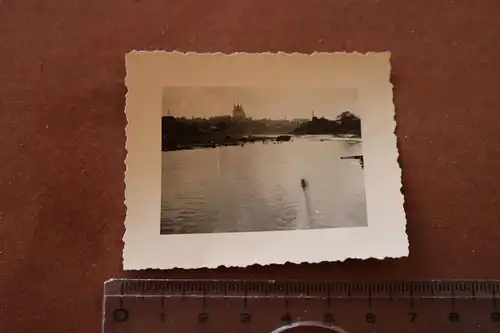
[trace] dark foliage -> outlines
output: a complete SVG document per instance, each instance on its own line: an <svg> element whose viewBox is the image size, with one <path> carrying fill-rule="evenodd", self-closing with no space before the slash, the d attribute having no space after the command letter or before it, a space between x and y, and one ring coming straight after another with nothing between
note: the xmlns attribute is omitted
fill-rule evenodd
<svg viewBox="0 0 500 333"><path fill-rule="evenodd" d="M178 118L170 116L162 117L162 149L163 151L180 149L181 146L194 146L198 145L209 146L244 143L249 141L245 137L251 134L282 134L286 133L298 135L305 134L323 134L340 135L349 134L360 137L361 135L361 121L357 116L348 111L341 113L335 120L314 117L310 120L297 126L290 122L283 125L276 125L264 120L255 120L235 121L230 118L222 119L194 119ZM288 141L287 136L282 136L279 141Z"/></svg>
<svg viewBox="0 0 500 333"><path fill-rule="evenodd" d="M330 134L337 135L350 134L361 137L361 119L349 111L345 111L338 116L336 120L331 120L321 117L322 118L313 117L312 120L302 124L295 129L292 133L297 134Z"/></svg>

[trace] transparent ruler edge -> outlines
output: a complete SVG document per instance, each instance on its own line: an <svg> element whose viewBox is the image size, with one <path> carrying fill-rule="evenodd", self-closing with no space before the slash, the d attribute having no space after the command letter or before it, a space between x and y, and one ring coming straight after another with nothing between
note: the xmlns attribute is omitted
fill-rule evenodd
<svg viewBox="0 0 500 333"><path fill-rule="evenodd" d="M105 281L102 314L102 333L106 328L106 314L108 309L106 300L134 298L150 299L163 297L178 298L211 298L260 299L264 298L275 299L333 299L363 299L369 301L377 299L404 299L414 301L429 299L451 299L492 300L495 309L500 302L500 280L492 279L453 279L419 280L383 280L377 281L371 280L359 281L331 280L293 280L281 279L277 280L251 279L136 279L118 278ZM500 322L500 312L496 311L491 314L493 322ZM283 329L300 323L293 322L289 325L282 326ZM325 326L321 323L314 322L323 327L331 327L331 323ZM123 303L118 310L123 310ZM458 316L453 311L450 315Z"/></svg>
<svg viewBox="0 0 500 333"><path fill-rule="evenodd" d="M233 279L136 279L118 278L105 281L104 286L104 298L111 297L156 297L171 296L194 297L227 297L242 298L247 297L258 298L262 297L277 298L387 298L487 298L496 299L500 294L500 280L494 279L447 279L425 280L374 280L358 281L336 280L297 280Z"/></svg>

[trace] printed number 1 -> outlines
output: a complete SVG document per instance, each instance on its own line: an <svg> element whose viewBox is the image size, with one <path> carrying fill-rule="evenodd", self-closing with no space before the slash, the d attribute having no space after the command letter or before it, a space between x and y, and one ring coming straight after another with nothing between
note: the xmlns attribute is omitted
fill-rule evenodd
<svg viewBox="0 0 500 333"><path fill-rule="evenodd" d="M199 323L203 323L207 322L209 317L207 313L202 313L198 314L198 321Z"/></svg>

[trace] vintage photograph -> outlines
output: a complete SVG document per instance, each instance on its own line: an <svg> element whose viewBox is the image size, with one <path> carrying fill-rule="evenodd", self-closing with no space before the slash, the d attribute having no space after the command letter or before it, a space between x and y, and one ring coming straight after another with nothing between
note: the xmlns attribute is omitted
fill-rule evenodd
<svg viewBox="0 0 500 333"><path fill-rule="evenodd" d="M290 54L282 53L210 53L151 51L131 51L126 56L126 85L125 204L126 208L123 257L124 270L151 269L238 267L259 264L312 263L374 258L379 259L405 257L409 252L396 131L396 111L393 101L395 88L391 81L391 52Z"/></svg>
<svg viewBox="0 0 500 333"><path fill-rule="evenodd" d="M363 168L362 135L362 121L357 105L357 89L291 88L224 87L166 87L162 88L162 173L161 234L245 232L368 226Z"/></svg>

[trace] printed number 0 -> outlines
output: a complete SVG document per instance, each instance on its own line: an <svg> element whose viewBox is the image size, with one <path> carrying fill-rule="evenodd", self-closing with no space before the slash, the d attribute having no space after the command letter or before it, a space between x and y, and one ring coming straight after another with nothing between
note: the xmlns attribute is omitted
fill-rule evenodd
<svg viewBox="0 0 500 333"><path fill-rule="evenodd" d="M128 310L127 310L123 308L117 308L119 309L115 309L113 313L114 320L118 322L124 322L128 320L129 315Z"/></svg>

